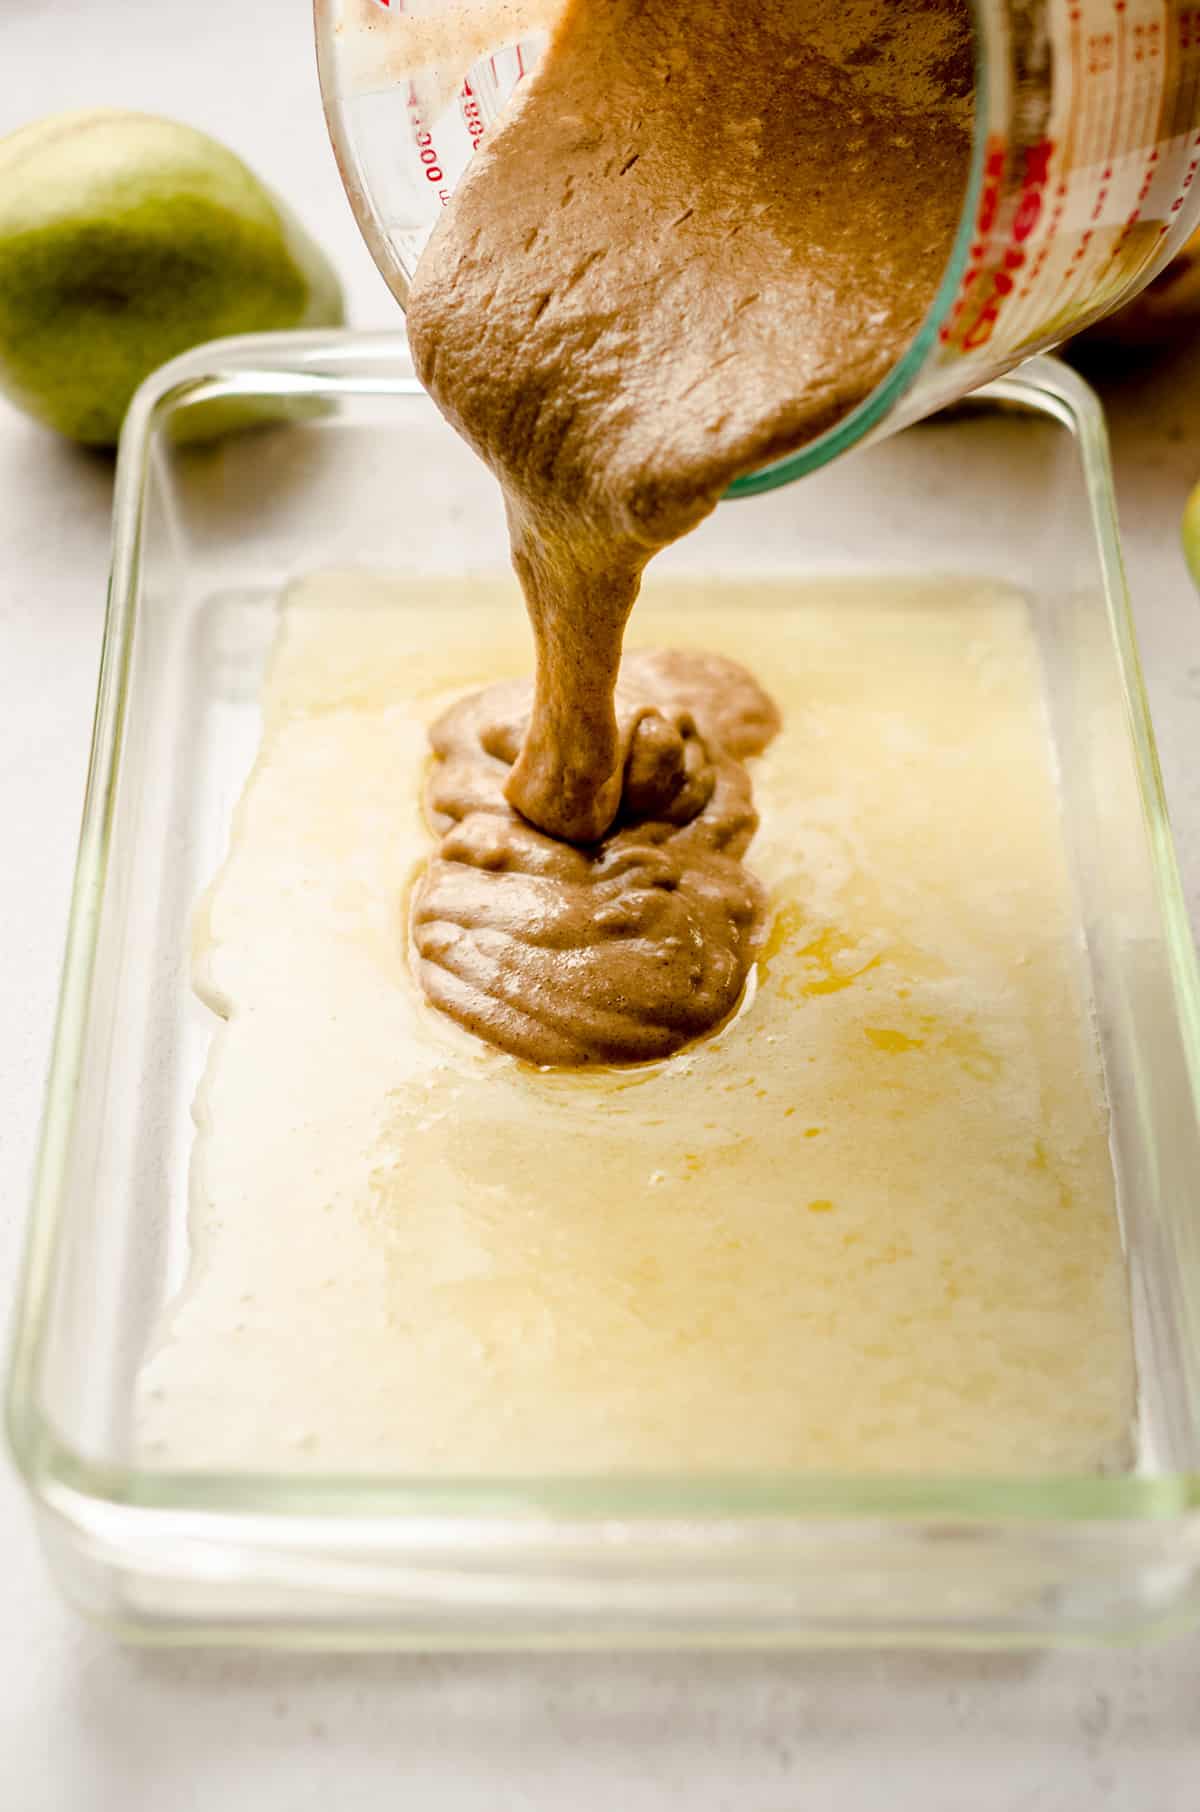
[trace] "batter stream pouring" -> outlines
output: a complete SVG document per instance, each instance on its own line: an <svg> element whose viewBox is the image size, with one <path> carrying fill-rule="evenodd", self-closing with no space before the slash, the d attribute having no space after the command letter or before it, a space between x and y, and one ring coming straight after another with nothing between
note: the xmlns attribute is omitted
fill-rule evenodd
<svg viewBox="0 0 1200 1812"><path fill-rule="evenodd" d="M733 479L803 442L866 396L916 330L943 270L966 180L970 143L969 25L961 0L932 0L901 15L882 0L856 0L831 22L823 0L764 0L754 8L630 0L599 8L582 0L563 12L545 59L506 123L475 160L421 261L407 307L416 370L444 411L499 476L537 651L532 707L515 726L509 692L473 702L467 719L483 763L466 760L461 734L435 733L436 783L456 825L418 893L415 925L422 980L433 1000L475 1031L536 1062L660 1056L724 1018L736 1002L753 952L758 898L738 859L755 828L748 784L717 731L720 688L756 690L735 668L672 693L670 661L641 665L623 728L616 708L623 633L649 557L703 520ZM505 785L480 799L479 778L507 758ZM568 860L547 839L588 846Z"/></svg>
<svg viewBox="0 0 1200 1812"><path fill-rule="evenodd" d="M679 878L628 865L637 908L625 898L609 944L593 911L584 932L556 893L543 920L513 917L513 872L547 885L559 866L528 830L584 847L609 877L608 837L659 849L709 808L690 795L680 763L675 800L658 787L649 817L635 803L626 778L645 764L639 745L695 732L703 763L720 757L693 711L686 724L642 687L633 716L617 721L622 636L648 559L703 520L730 486L811 445L883 394L933 317L980 164L973 156L976 46L967 0L846 1L565 0L539 66L477 149L422 255L406 298L415 368L447 417L490 465L503 487L514 555L536 641L535 685L528 716L513 726L510 698L472 708L482 752L511 766L481 807L469 788L450 814L456 825L416 900L418 967L430 997L477 1032L536 1061L563 1061L560 1042L527 1036L533 997L551 963L556 1003L599 951L609 964L621 939L648 941L655 975L679 974L679 1000L702 989L703 961L678 962L679 932L729 947L739 988L756 942L743 888L657 940L645 890L675 890ZM585 1048L577 1059L642 1055L642 1027L684 1018L638 998L637 970L620 982L613 966L614 1009L640 1026L632 1045ZM940 334L978 347L993 336L995 310L967 287ZM1014 292L1042 202L1026 194L996 293ZM712 1024L730 1009L727 989L715 989ZM987 205L1000 210L993 151ZM452 847L456 887L440 885Z"/></svg>

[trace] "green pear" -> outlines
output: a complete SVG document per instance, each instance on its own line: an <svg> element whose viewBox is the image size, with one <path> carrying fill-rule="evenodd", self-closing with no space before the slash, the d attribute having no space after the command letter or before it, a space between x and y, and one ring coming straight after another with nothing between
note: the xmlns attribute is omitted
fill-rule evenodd
<svg viewBox="0 0 1200 1812"><path fill-rule="evenodd" d="M328 261L284 207L237 157L199 130L151 116L108 109L53 116L0 140L0 389L36 418L76 441L103 446L115 444L130 398L142 379L165 361L204 340L256 330L340 325L344 317L340 284Z"/></svg>

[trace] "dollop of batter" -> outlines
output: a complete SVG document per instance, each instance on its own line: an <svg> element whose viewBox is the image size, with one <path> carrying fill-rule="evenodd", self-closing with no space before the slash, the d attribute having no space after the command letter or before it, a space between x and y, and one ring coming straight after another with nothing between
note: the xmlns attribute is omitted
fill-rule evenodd
<svg viewBox="0 0 1200 1812"><path fill-rule="evenodd" d="M427 814L442 840L414 895L413 934L420 981L430 1001L469 1030L518 1057L544 1066L632 1062L664 1057L722 1022L737 1006L756 947L762 902L760 887L742 860L758 824L745 759L761 752L778 729L778 712L752 676L731 660L706 654L652 651L626 655L614 697L620 789L611 827L601 840L580 848L542 832L515 810L507 795L514 763L526 742L534 695L527 681L494 685L452 706L430 730L434 756L427 792Z"/></svg>

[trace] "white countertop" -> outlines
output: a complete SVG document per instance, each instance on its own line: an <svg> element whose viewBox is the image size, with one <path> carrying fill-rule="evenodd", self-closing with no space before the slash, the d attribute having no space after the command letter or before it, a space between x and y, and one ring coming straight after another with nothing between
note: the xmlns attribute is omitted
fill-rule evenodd
<svg viewBox="0 0 1200 1812"><path fill-rule="evenodd" d="M686 1807L689 1812L905 1812L1193 1812L1200 1800L1200 1637L1144 1652L993 1657L871 1654L719 1657L319 1658L128 1652L80 1623L53 1594L12 1469L0 1460L0 1800L5 1812L177 1812L226 1806L233 1812L355 1812L388 1804L460 1812L577 1812ZM65 447L0 404L0 827L5 851L0 975L0 1309L6 1322L20 1249L51 1029L88 745L105 591L111 463ZM289 198L342 268L356 326L389 325L393 306L355 231L321 127L306 0L212 0L189 6L153 0L61 0L55 5L0 5L0 134L47 112L99 103L140 107L187 119L223 137ZM1200 343L1195 356L1110 392L1119 494L1139 629L1193 920L1200 921L1200 612L1177 549L1177 520L1191 480L1200 476Z"/></svg>

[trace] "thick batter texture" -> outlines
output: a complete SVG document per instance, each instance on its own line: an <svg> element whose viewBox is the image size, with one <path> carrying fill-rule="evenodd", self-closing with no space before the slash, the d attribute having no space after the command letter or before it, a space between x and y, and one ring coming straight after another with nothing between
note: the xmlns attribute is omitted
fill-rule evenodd
<svg viewBox="0 0 1200 1812"><path fill-rule="evenodd" d="M567 0L540 65L473 159L422 259L406 307L416 369L446 414L495 470L505 490L515 562L536 636L535 705L506 789L513 804L540 829L579 844L599 840L620 812L623 758L614 700L624 629L648 558L708 515L731 480L811 440L868 395L910 343L937 290L957 225L969 160L972 68L967 0L587 0Z"/></svg>
<svg viewBox="0 0 1200 1812"><path fill-rule="evenodd" d="M628 654L616 689L623 791L616 823L600 841L581 849L540 832L509 804L504 791L530 716L531 687L517 683L495 685L456 704L433 727L428 807L441 841L418 886L413 919L419 974L431 1002L502 1049L540 1064L642 1061L663 1056L717 1026L738 1004L754 952L761 920L762 894L742 860L758 823L745 758L760 754L779 727L774 704L743 667L723 657L679 650Z"/></svg>
<svg viewBox="0 0 1200 1812"><path fill-rule="evenodd" d="M752 646L783 719L750 769L760 821L749 855L768 904L744 1006L714 1035L641 1067L537 1069L497 1051L430 1007L413 973L404 902L435 846L421 802L430 728L457 696L524 673L529 650L514 591L355 577L308 581L290 594L267 686L261 752L236 816L228 857L197 925L196 985L221 1015L196 1110L191 1271L142 1370L138 1396L138 1456L164 1466L378 1470L418 1475L817 1470L983 1473L1080 1472L1129 1463L1134 1386L1126 1288L1102 1100L1033 641L1021 598L978 581L647 586L631 641L739 658Z"/></svg>

